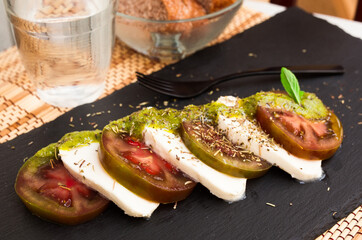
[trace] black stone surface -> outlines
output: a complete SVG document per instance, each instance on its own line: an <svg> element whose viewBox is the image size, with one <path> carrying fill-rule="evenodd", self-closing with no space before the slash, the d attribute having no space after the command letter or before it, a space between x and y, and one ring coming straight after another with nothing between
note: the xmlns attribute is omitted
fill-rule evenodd
<svg viewBox="0 0 362 240"><path fill-rule="evenodd" d="M171 78L180 73L179 79L191 77L195 79L221 75L243 69L280 65L303 64L325 64L334 63L343 64L346 70L345 75L325 78L300 79L302 90L314 92L341 118L345 132L345 138L342 146L332 158L322 163L326 176L322 181L305 184L298 183L287 174L275 167L262 178L248 181L245 200L229 204L213 196L203 186L198 186L186 200L178 203L176 211L172 204L162 205L157 209L150 220L130 218L113 204L101 215L90 222L77 226L61 226L44 221L32 215L21 202L13 188L17 172L23 163L23 158L32 156L37 150L62 137L65 133L76 130L92 129L92 123L97 123L100 129L110 121L126 115L136 110L128 105L135 106L147 100L150 106L163 106L163 101L168 101L170 106L181 107L188 104L202 104L216 99L222 95L233 95L245 97L259 91L282 87L278 77L254 77L222 84L215 89L213 94L205 94L194 99L178 100L159 95L136 84L132 84L95 103L81 106L63 115L56 120L6 143L0 145L1 160L0 180L1 184L0 193L0 239L184 239L313 239L331 227L340 219L346 216L362 203L362 177L361 170L362 162L361 133L362 109L361 105L362 41L348 35L340 29L322 20L316 18L296 8L292 8L255 27L248 30L223 43L199 52L188 58L155 74ZM100 115L86 117L87 114L105 111ZM276 208L266 205L267 202L275 204ZM71 116L75 127L69 126Z"/></svg>

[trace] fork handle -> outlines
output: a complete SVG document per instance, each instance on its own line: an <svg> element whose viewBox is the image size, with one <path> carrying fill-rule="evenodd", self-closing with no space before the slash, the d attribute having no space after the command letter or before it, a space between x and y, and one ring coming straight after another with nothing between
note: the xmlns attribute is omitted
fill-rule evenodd
<svg viewBox="0 0 362 240"><path fill-rule="evenodd" d="M302 77L305 76L324 76L335 75L344 73L344 68L340 65L298 65L300 66L294 65L296 66L286 66L287 69L291 70L294 74ZM278 75L281 71L281 67L269 67L267 68L263 68L246 71L242 71L221 77L217 82L218 83L229 80L235 79L241 77L251 76L264 75Z"/></svg>

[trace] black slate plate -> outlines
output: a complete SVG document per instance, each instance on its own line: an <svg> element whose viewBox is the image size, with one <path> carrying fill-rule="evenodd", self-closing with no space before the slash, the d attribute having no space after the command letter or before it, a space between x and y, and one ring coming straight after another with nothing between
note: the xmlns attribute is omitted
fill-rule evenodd
<svg viewBox="0 0 362 240"><path fill-rule="evenodd" d="M57 140L66 132L85 129L92 129L92 124L97 123L100 129L110 121L136 111L128 105L135 105L148 100L150 106L162 106L166 100L169 106L181 107L189 103L202 104L228 94L245 97L258 91L281 87L278 77L255 77L218 86L220 91L215 90L213 94L205 94L195 99L174 101L170 98L158 95L136 84L132 84L97 102L79 107L63 115L56 120L0 146L1 157L0 192L1 212L0 239L7 239L153 239L313 239L361 204L362 194L361 188L362 176L360 169L362 165L360 140L361 132L361 108L360 80L362 52L362 41L348 35L338 28L297 9L293 8L237 36L226 42L204 50L177 64L170 66L155 74L170 77L180 73L182 77L192 77L196 79L219 75L243 69L276 65L337 63L345 65L346 75L325 78L301 79L302 90L316 92L321 99L336 112L341 119L345 130L345 137L342 148L328 161L322 163L327 176L323 181L306 184L299 184L282 171L274 167L264 178L247 181L247 199L236 203L229 204L212 196L203 186L198 186L189 198L179 203L175 211L172 204L160 206L149 221L127 217L113 204L103 214L92 221L75 227L59 226L39 219L30 214L15 194L13 187L17 172L25 157L29 157L42 147ZM86 115L103 111L102 115L88 116ZM74 128L68 125L72 116ZM276 208L266 205L267 202L275 204Z"/></svg>

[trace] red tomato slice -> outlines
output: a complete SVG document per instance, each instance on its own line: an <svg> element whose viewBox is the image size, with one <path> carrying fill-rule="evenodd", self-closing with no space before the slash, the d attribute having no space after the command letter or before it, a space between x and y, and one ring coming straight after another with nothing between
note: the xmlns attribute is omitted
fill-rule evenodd
<svg viewBox="0 0 362 240"><path fill-rule="evenodd" d="M271 109L266 107L258 106L256 114L257 119L264 131L269 134L280 144L289 152L298 157L311 160L322 160L331 157L339 147L342 141L343 135L343 129L339 120L332 111L327 118L322 120L309 120L292 112L281 109Z"/></svg>
<svg viewBox="0 0 362 240"><path fill-rule="evenodd" d="M122 156L136 164L137 164L142 168L148 173L152 175L160 174L161 172L160 164L164 164L159 156L151 152L149 148L145 145L144 144L133 139L129 137L126 137L125 141L131 146L135 146L137 148L130 150L132 151L126 151L122 152L121 156Z"/></svg>
<svg viewBox="0 0 362 240"><path fill-rule="evenodd" d="M107 172L121 184L133 192L147 199L152 201L164 203L180 201L188 196L197 184L185 175L185 174L178 170L155 153L144 144L136 139L123 135L118 135L110 130L104 130L102 135L101 148L101 162Z"/></svg>
<svg viewBox="0 0 362 240"><path fill-rule="evenodd" d="M82 183L73 178L70 174L64 167L60 162L51 166L50 165L46 165L42 167L38 170L40 175L46 180L46 183L39 189L39 193L49 197L68 207L72 206L73 197L72 194L73 191L77 191L80 195L86 198L90 198L97 193L91 190ZM77 194L75 197L79 197Z"/></svg>
<svg viewBox="0 0 362 240"><path fill-rule="evenodd" d="M65 168L60 160L53 160L54 150L47 156L39 156L35 155L26 162L19 171L15 185L15 189L18 195L28 208L36 215L42 218L55 222L70 225L78 224L89 220L95 217L103 211L107 206L109 201L87 187L82 183L73 178Z"/></svg>

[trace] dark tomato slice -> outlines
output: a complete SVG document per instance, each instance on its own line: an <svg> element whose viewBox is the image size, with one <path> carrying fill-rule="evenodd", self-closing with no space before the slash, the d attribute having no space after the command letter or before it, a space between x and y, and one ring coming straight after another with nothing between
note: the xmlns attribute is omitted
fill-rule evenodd
<svg viewBox="0 0 362 240"><path fill-rule="evenodd" d="M106 208L109 201L74 178L70 174L65 168L60 160L54 160L55 145L49 145L48 152L52 154L45 155L37 154L31 158L23 165L18 174L15 185L15 189L18 195L28 208L36 215L42 218L58 223L70 225L78 224L92 219L98 215Z"/></svg>
<svg viewBox="0 0 362 240"><path fill-rule="evenodd" d="M327 118L322 120L309 120L292 112L280 109L272 109L265 107L258 106L256 114L257 119L264 131L269 134L275 139L275 141L282 145L285 150L298 157L311 160L322 160L330 158L337 150L342 143L343 135L343 129L339 120L333 112L330 112Z"/></svg>
<svg viewBox="0 0 362 240"><path fill-rule="evenodd" d="M101 162L106 171L122 185L138 195L148 200L163 203L167 203L179 201L185 199L192 191L196 184L182 172L177 169L149 149L146 145L135 139L125 135L118 135L110 130L104 130L101 139Z"/></svg>
<svg viewBox="0 0 362 240"><path fill-rule="evenodd" d="M199 121L186 121L181 124L181 136L183 141L190 151L202 161L206 164L220 172L236 177L249 178L256 178L265 174L272 165L252 153L233 144L219 131L210 124Z"/></svg>

